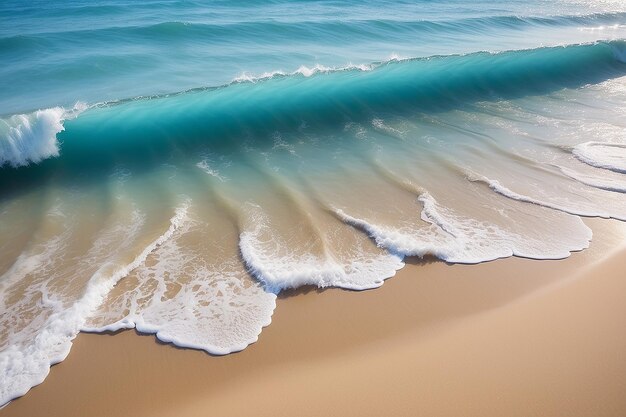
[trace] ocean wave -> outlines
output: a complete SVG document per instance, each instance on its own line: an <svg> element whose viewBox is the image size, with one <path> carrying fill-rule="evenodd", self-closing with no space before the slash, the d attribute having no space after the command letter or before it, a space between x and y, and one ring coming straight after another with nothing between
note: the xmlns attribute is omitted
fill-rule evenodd
<svg viewBox="0 0 626 417"><path fill-rule="evenodd" d="M20 178L55 172L51 188L41 187L66 205L52 209L43 217L71 221L84 213L83 224L44 224L36 230L63 232L45 240L46 245L29 245L0 280L0 301L5 302L5 289L36 273L42 280L29 286L31 309L49 309L27 325L0 353L0 401L9 401L43 380L52 364L65 358L78 331L111 331L133 328L177 345L221 355L246 348L270 322L278 292L305 285L361 290L378 287L404 265L404 256L433 257L452 263L479 263L513 255L538 259L561 259L587 247L593 235L578 215L612 217L625 220L626 206L611 193L589 188L554 171L554 151L564 160L584 166L565 151L586 147L543 146L539 140L524 142L522 148L545 156L551 166L515 153L516 129L526 126L505 104L500 115L511 123L499 124L483 112L485 101L522 98L517 104L557 115L576 110L571 99L598 93L588 82L626 75L626 67L615 56L624 46L623 41L491 54L487 53L387 62L370 69L342 68L273 76L254 82L236 82L221 88L93 106L65 124L54 143L61 143L60 156L25 168L2 170L0 184L20 185ZM67 269L85 274L84 291L66 304L47 289L51 270L62 284L68 283ZM613 105L621 93L604 87L600 103ZM587 146L604 158L615 144ZM91 242L93 255L63 245ZM558 123L543 133L548 139L565 134ZM15 323L27 316L22 309L6 308ZM32 222L17 203L11 218ZM178 206L163 195L190 194ZM486 170L485 176L462 169L463 163ZM124 218L113 229L90 223L111 224L122 211ZM46 262L71 263L60 272ZM142 206L141 215L128 215L135 203ZM97 169L102 163L108 168L98 182ZM93 201L100 212L93 213L84 201ZM551 97L526 96L557 91ZM564 94L563 87L585 87ZM131 202L112 209L124 197ZM148 175L140 170L147 166L155 170ZM529 188L522 180L540 184ZM133 231L151 222L141 233ZM393 171L382 172L394 163Z"/></svg>
<svg viewBox="0 0 626 417"><path fill-rule="evenodd" d="M240 21L224 23L213 23L186 21L169 21L143 25L139 24L119 26L110 26L76 30L35 31L22 35L0 38L0 53L7 51L25 50L45 46L49 37L72 39L78 37L95 40L121 36L129 39L142 38L154 42L176 42L183 41L219 43L222 39L229 42L238 39L249 39L250 34L254 34L257 40L270 39L308 40L321 34L329 34L334 38L349 37L353 39L371 40L398 36L398 34L417 36L444 33L448 36L479 34L483 36L485 32L507 30L520 31L530 27L549 28L573 27L587 29L606 28L623 23L626 18L626 12L596 13L577 15L527 16L513 15L502 15L442 20L428 20L380 19L372 20L355 18L349 19L294 20L282 21L275 19L268 21Z"/></svg>
<svg viewBox="0 0 626 417"><path fill-rule="evenodd" d="M144 157L148 149L152 155L168 154L173 148L195 150L199 146L218 143L234 145L252 132L258 140L269 139L277 131L297 131L302 126L324 129L389 113L401 115L410 112L438 112L460 107L481 100L492 100L547 93L565 87L573 88L626 74L626 67L622 59L626 46L624 40L496 53L480 53L390 61L363 66L303 69L291 74L274 73L242 83L240 79L226 86L192 90L183 93L133 99L95 105L80 117L66 121L64 132L62 121L79 114L77 110L50 109L6 119L0 150L0 161L6 166L21 166L60 154L66 163L84 165L85 161L95 164L110 164L122 159Z"/></svg>
<svg viewBox="0 0 626 417"><path fill-rule="evenodd" d="M0 119L0 168L7 165L14 168L28 165L32 163L36 164L45 159L59 155L59 145L56 135L64 130L63 121L77 117L87 106L78 102L73 108L69 109L58 107L40 110L27 114L20 114Z"/></svg>
<svg viewBox="0 0 626 417"><path fill-rule="evenodd" d="M0 7L13 22L0 35L0 74L7 91L0 101L6 111L0 118L0 385L0 406L42 381L53 364L65 358L78 332L103 332L129 329L152 334L161 341L222 356L245 348L270 324L277 302L303 286L365 290L379 287L407 263L436 261L472 264L512 256L558 260L589 246L593 233L580 216L609 217L626 221L626 158L623 134L626 97L626 8L616 2L617 13L589 13L609 7L578 4L581 15L561 14L573 8L547 2L491 8L445 2L298 2L287 0L201 3L89 4L82 0L67 7L13 1ZM67 105L77 99L93 104Z"/></svg>

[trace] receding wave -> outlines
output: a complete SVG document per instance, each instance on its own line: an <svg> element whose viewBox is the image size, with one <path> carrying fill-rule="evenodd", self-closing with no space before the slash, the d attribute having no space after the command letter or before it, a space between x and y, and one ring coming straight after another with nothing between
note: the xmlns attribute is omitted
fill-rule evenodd
<svg viewBox="0 0 626 417"><path fill-rule="evenodd" d="M582 161L592 166L620 173L626 173L626 145L618 143L587 142L577 145L573 150L573 154Z"/></svg>
<svg viewBox="0 0 626 417"><path fill-rule="evenodd" d="M377 288L404 266L405 257L434 258L453 263L478 263L511 256L558 260L589 246L593 235L580 216L626 219L625 179L623 161L626 102L624 40L550 48L387 61L362 66L302 68L294 73L277 72L238 80L221 87L110 102L72 109L53 108L4 118L0 149L0 255L0 336L0 404L9 401L43 380L52 364L65 358L78 331L100 332L134 328L164 341L221 355L246 348L270 322L280 291L301 286L336 287L357 290Z"/></svg>
<svg viewBox="0 0 626 417"><path fill-rule="evenodd" d="M27 327L15 333L7 340L2 340L2 351L0 351L0 370L3 376L3 381L0 385L0 403L25 394L32 386L42 382L48 373L50 366L63 360L69 352L72 340L78 333L91 313L100 305L106 295L116 283L142 264L150 253L167 242L184 221L186 206L181 206L171 220L170 228L140 251L132 261L125 265L121 262L120 253L112 249L123 234L127 240L125 244L118 246L118 250L130 249L129 242L135 240L142 226L141 215L134 212L131 224L116 224L94 242L89 255L103 264L96 266L85 285L81 296L68 307L63 301L53 294L44 292L42 302L46 309L38 311L29 306L30 296L25 296L15 304L6 305L7 299L2 299L2 308L15 310L2 319L3 327L8 327L20 310L25 309L36 316L34 321L40 320L40 330ZM5 297L10 288L3 275L1 282L0 293ZM44 284L39 290L45 292L45 286L55 277L51 275L42 277ZM45 246L53 250L64 249L51 243L46 241ZM29 271L20 278L25 279L31 273L46 275L39 272ZM50 259L43 259L50 266L54 261ZM35 337L42 331L47 337ZM70 284L75 277L65 277ZM80 270L73 274L88 273ZM16 277L13 273L9 277ZM32 259L25 261L31 263Z"/></svg>

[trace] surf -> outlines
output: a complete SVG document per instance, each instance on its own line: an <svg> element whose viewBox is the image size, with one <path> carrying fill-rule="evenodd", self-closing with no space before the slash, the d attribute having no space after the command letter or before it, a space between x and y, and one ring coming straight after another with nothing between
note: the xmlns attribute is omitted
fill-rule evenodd
<svg viewBox="0 0 626 417"><path fill-rule="evenodd" d="M626 220L625 177L626 47L623 10L590 7L575 16L544 2L532 14L515 3L500 10L457 10L456 4L431 2L387 3L389 7L350 3L351 18L344 21L304 1L297 6L281 0L254 8L259 15L241 14L250 4L216 4L209 12L195 4L154 4L167 19L148 18L144 5L66 7L59 10L8 1L0 12L29 16L0 29L0 54L7 65L0 70L6 93L0 100L0 303L0 372L0 403L9 401L45 379L51 365L64 359L78 333L135 329L165 342L218 355L239 351L256 342L281 298L302 287L368 290L380 287L407 263L440 262L473 264L513 256L541 259L563 259L594 244L585 216ZM112 23L119 14L128 19L123 26Z"/></svg>
<svg viewBox="0 0 626 417"><path fill-rule="evenodd" d="M61 164L64 169L81 167L84 163L109 166L119 162L131 163L148 154L163 158L174 150L192 153L201 146L236 147L244 135L251 131L259 143L266 141L276 131L296 131L302 125L322 130L337 127L349 121L359 121L380 114L416 112L435 113L466 106L478 101L543 94L563 88L572 88L620 76L626 73L623 57L626 46L624 40L590 44L497 53L479 53L455 56L438 56L422 59L396 60L372 64L370 69L356 68L324 69L307 76L299 72L287 75L277 74L257 82L235 82L225 86L205 88L171 95L132 99L93 105L78 118L76 110L51 109L5 118L0 150L0 161L4 164L3 178L20 175L6 167L26 166L50 158L59 160L46 163L45 169L55 169L54 165Z"/></svg>

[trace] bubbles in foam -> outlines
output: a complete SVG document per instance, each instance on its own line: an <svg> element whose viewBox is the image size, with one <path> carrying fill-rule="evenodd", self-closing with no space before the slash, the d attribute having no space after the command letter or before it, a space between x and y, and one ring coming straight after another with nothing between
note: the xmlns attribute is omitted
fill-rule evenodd
<svg viewBox="0 0 626 417"><path fill-rule="evenodd" d="M259 75L253 75L245 72L236 77L231 81L234 83L255 82L268 80L274 78L298 75L306 77L310 77L317 74L354 70L361 71L370 71L376 67L376 64L348 64L344 66L333 67L317 64L311 67L304 65L302 65L292 72L286 72L279 70L265 72ZM397 56L396 58L392 58L392 60L398 60Z"/></svg>
<svg viewBox="0 0 626 417"><path fill-rule="evenodd" d="M243 260L253 275L271 291L278 292L284 289L295 288L306 285L312 285L323 288L331 286L357 290L379 287L385 279L392 277L396 271L404 266L401 255L382 253L368 253L357 244L347 256L341 256L337 253L331 253L329 248L324 246L321 253L313 253L299 250L283 240L269 229L265 216L258 206L248 206L248 214L253 219L249 223L249 228L241 233L239 245Z"/></svg>
<svg viewBox="0 0 626 417"><path fill-rule="evenodd" d="M75 117L87 107L79 102L74 108L69 110L59 107L36 111L32 113L15 115L5 119L0 119L0 167L7 165L14 167L24 166L33 163L37 163L45 159L59 155L59 146L56 135L64 130L63 121L67 119Z"/></svg>
<svg viewBox="0 0 626 417"><path fill-rule="evenodd" d="M222 355L243 349L257 340L262 328L270 323L275 304L275 295L264 291L259 284L251 280L235 252L228 253L224 248L214 247L209 250L201 243L210 241L212 227L187 217L182 225L173 232L169 239L149 254L145 263L137 268L109 294L101 309L94 314L82 328L87 331L113 331L125 328L135 328L142 332L155 334L160 340L181 346L204 350L212 354ZM225 239L222 229L221 236Z"/></svg>
<svg viewBox="0 0 626 417"><path fill-rule="evenodd" d="M373 127L380 131L400 139L404 139L404 132L394 127L387 125L382 119L376 118L371 121Z"/></svg>
<svg viewBox="0 0 626 417"><path fill-rule="evenodd" d="M365 220L353 217L338 209L336 213L343 221L368 233L378 245L402 256L433 256L449 262L458 263L477 263L514 255L539 259L559 259L569 256L571 251L581 250L587 247L591 238L591 231L578 217L568 216L559 218L559 225L569 230L571 234L568 239L556 239L548 234L543 234L538 236L517 234L514 230L508 230L495 224L464 216L448 208L440 206L429 193L424 192L418 196L423 205L421 216L424 221L431 223L431 228L390 227L378 225ZM545 218L545 225L548 229L551 219Z"/></svg>
<svg viewBox="0 0 626 417"><path fill-rule="evenodd" d="M577 199L573 201L566 195L548 195L543 189L536 189L535 191L539 196L531 196L518 193L503 185L497 180L493 180L481 175L471 172L467 172L466 175L469 181L485 183L494 191L504 196L515 200L538 205L576 215L592 217L597 217L612 218L620 220L626 220L626 203L619 199L612 199L616 203L614 207L605 207L606 200L610 199L613 196L604 196L604 199L600 198L594 199L594 191L593 189L583 190L577 195ZM585 190L590 198L582 198L585 194L581 195Z"/></svg>
<svg viewBox="0 0 626 417"><path fill-rule="evenodd" d="M559 166L558 168L567 176L583 184L596 188L609 191L626 193L626 179L619 179L603 176L584 174L568 168Z"/></svg>
<svg viewBox="0 0 626 417"><path fill-rule="evenodd" d="M21 266L17 269L28 275L28 287L20 286L20 275L13 270L9 281L3 280L0 295L3 308L12 313L2 317L2 328L10 329L0 347L0 374L4 375L0 382L0 405L14 398L23 395L33 386L41 383L48 373L51 365L61 361L67 356L71 347L71 342L92 312L99 306L104 297L117 282L144 262L149 254L169 239L184 219L186 206L177 210L167 231L142 249L137 256L129 262L125 261L128 252L134 250L138 236L143 224L142 215L136 211L124 211L130 214L130 218L114 223L102 232L83 256L68 258L65 248L69 245L69 239L78 229L74 227L64 227L60 236L34 246L29 253L23 254ZM59 244L58 239L66 240L65 246Z"/></svg>
<svg viewBox="0 0 626 417"><path fill-rule="evenodd" d="M250 73L245 72L240 75L236 77L231 81L234 83L255 82L273 78L275 77L289 75L282 71L276 70L278 71L265 72L257 76L249 74Z"/></svg>
<svg viewBox="0 0 626 417"><path fill-rule="evenodd" d="M159 237L143 232L153 212L158 212L167 199L149 197L154 209L126 207L117 222L109 221L89 238L79 239L76 227L65 224L81 213L56 206L48 211L47 235L22 253L0 280L1 310L9 312L0 324L0 371L5 378L0 384L0 400L12 399L43 379L51 363L64 359L78 330L97 331L131 328L154 334L161 340L218 354L240 350L256 340L263 326L269 324L279 290L306 285L360 289L376 288L403 266L403 256L435 256L448 262L475 263L513 255L542 259L562 258L587 246L592 234L579 217L563 213L619 217L625 206L598 189L623 192L615 159L610 161L611 179L562 170L576 182L535 166L556 163L549 151L536 165L497 144L500 137L524 136L528 127L509 109L501 114L502 102L494 102L492 112L505 116L506 123L498 123L497 116L486 121L476 105L469 116L459 121L459 112L444 112L411 119L410 108L396 117L370 112L361 118L346 116L343 133L332 132L332 126L316 138L316 126L302 121L298 132L275 132L273 144L260 145L251 139L229 154L235 164L252 165L253 154L264 156L273 175L236 166L231 169L219 156L188 160L182 148L167 163L174 175L156 178L164 195L195 190L194 200L179 207L168 226L157 220ZM35 162L59 151L56 136L66 115L49 109L12 122L11 143L32 143L34 151L6 151L4 163L15 166ZM420 188L404 186L399 197L390 181L369 182L381 173L369 164L369 152L391 153L390 148L400 148L406 159L393 156L394 166L412 166L397 177L425 185L433 194ZM307 217L310 206L300 198L308 192L295 180L276 185L277 179L305 172L307 162L316 167L309 172L330 174L306 176L323 209ZM484 176L470 174L461 187L448 177L452 170L440 161L462 161L491 170ZM595 145L577 147L597 164L617 155L615 146L610 151ZM367 71L374 66L336 68L303 66L293 74L303 77L349 69ZM130 169L117 168L106 181L130 182L153 174L130 175ZM561 119L539 114L550 123L535 129L565 136ZM538 154L544 151L528 133L520 144ZM234 80L251 82L290 74L275 72ZM533 95L529 113L535 116L537 108L550 108ZM332 226L322 222L320 212L332 206ZM229 215L212 217L220 199ZM194 201L213 201L204 218L202 205ZM507 166L498 172L494 155ZM112 193L120 202L131 193ZM589 130L598 130L591 120L584 122ZM619 123L604 123L614 131L619 130ZM401 137L403 141L385 141L389 136ZM571 133L581 129L572 122ZM442 158L448 152L459 158ZM146 197L132 195L133 202ZM217 181L206 182L207 174Z"/></svg>
<svg viewBox="0 0 626 417"><path fill-rule="evenodd" d="M581 161L587 164L595 167L609 170L620 173L626 173L626 145L618 143L587 142L575 146L572 151L573 155Z"/></svg>
<svg viewBox="0 0 626 417"><path fill-rule="evenodd" d="M209 161L205 159L195 165L202 170L207 174L213 177L214 177L220 181L223 182L227 181L227 178L225 176L221 175L219 171L211 165Z"/></svg>

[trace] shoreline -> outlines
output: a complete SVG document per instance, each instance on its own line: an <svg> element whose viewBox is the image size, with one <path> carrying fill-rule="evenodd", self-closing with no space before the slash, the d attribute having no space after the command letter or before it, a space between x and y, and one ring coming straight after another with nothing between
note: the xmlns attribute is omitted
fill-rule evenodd
<svg viewBox="0 0 626 417"><path fill-rule="evenodd" d="M626 415L626 402L617 395L626 389L626 361L620 361L619 352L626 348L626 334L622 334L626 318L626 281L620 279L626 267L624 240L626 225L614 220L584 219L595 232L591 247L564 260L535 260L513 257L475 265L450 265L440 262L407 260L407 265L379 289L361 292L306 287L279 295L271 326L266 327L255 344L240 352L221 357L160 342L152 335L137 335L134 330L108 334L80 333L66 361L54 366L45 382L3 408L4 416L145 416L246 415L416 415L572 415Z"/></svg>

